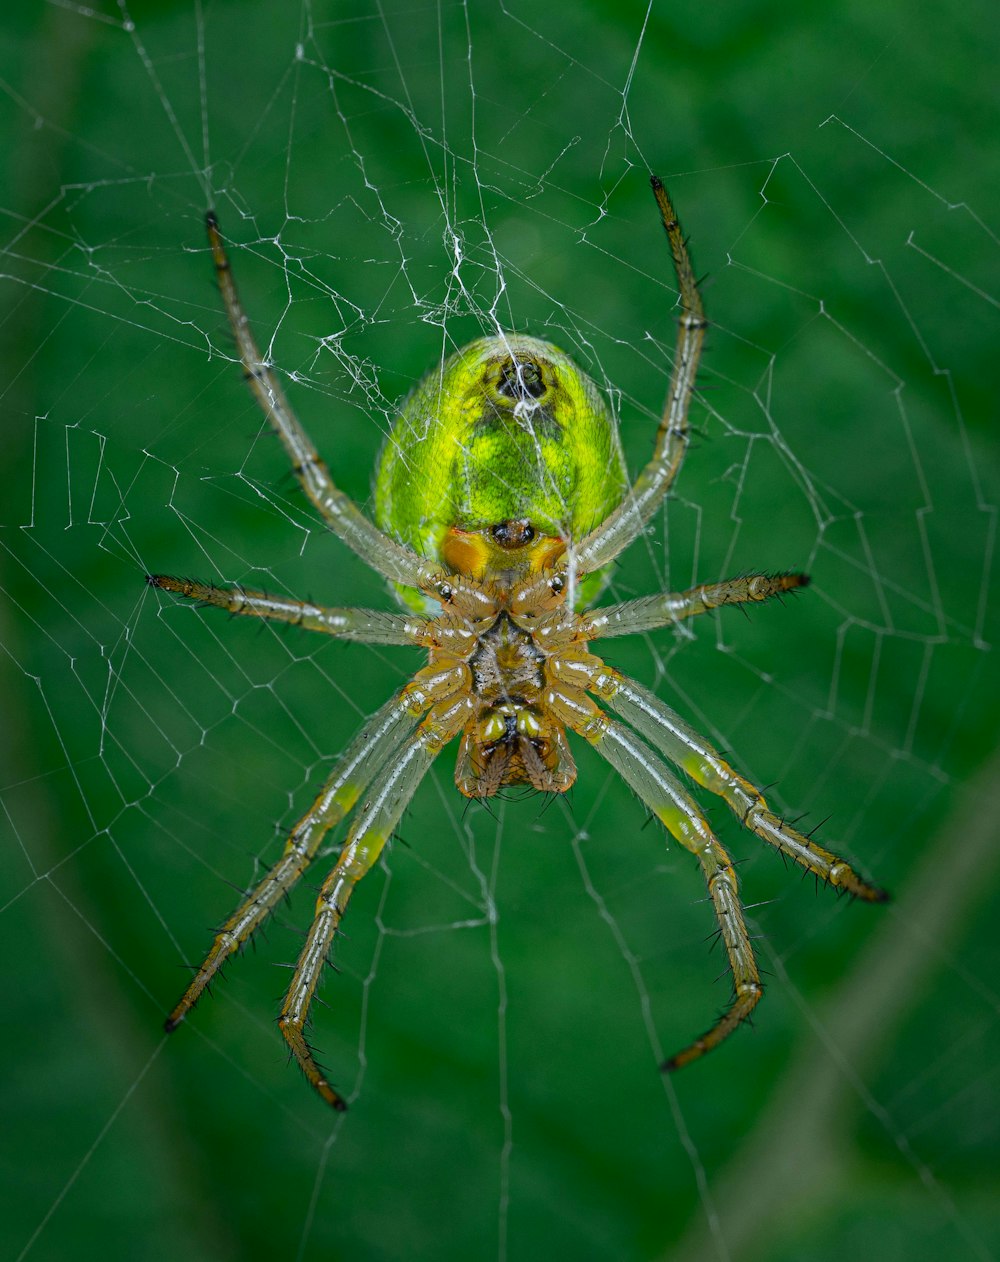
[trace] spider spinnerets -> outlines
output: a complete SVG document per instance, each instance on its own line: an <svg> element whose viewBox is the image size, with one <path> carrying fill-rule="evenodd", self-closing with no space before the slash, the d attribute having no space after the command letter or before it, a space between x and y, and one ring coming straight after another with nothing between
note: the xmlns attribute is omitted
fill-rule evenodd
<svg viewBox="0 0 1000 1262"><path fill-rule="evenodd" d="M733 1001L712 1028L662 1065L672 1071L710 1051L750 1015L763 992L731 861L695 801L668 763L726 802L745 828L837 889L874 903L888 896L771 811L762 794L656 695L589 651L592 641L665 627L725 605L761 602L807 584L802 573L753 574L592 609L610 563L642 533L678 475L689 437L688 412L707 321L685 242L663 183L651 180L679 286L680 316L673 371L652 457L630 486L615 423L596 385L558 347L514 333L481 339L461 349L426 376L404 403L381 455L375 481L375 523L338 489L258 348L240 303L215 215L207 215L207 232L222 296L249 386L282 444L304 491L331 530L390 583L406 613L327 606L160 575L147 578L152 586L239 614L281 622L364 643L420 645L428 651L428 664L376 712L344 752L310 807L292 829L280 859L227 920L165 1027L178 1027L224 962L245 943L306 870L329 830L354 811L338 861L320 889L311 926L278 1018L281 1031L310 1084L338 1111L347 1105L314 1056L305 1032L311 1002L352 890L377 859L424 775L445 745L459 738L455 780L461 794L482 800L513 784L551 793L565 793L577 776L567 732L581 736L602 755L702 868L733 977Z"/></svg>

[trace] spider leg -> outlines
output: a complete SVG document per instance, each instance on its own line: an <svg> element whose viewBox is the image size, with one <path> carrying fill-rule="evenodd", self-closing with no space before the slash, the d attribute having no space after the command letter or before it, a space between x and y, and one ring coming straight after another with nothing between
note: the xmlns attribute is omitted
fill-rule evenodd
<svg viewBox="0 0 1000 1262"><path fill-rule="evenodd" d="M442 567L418 555L378 529L334 482L328 468L291 409L279 381L258 348L238 294L216 216L211 210L206 216L206 229L220 291L247 381L261 410L280 440L305 493L334 533L372 568L390 580L418 588L449 603L454 591L468 592L473 600L480 599L478 585L445 573Z"/></svg>
<svg viewBox="0 0 1000 1262"><path fill-rule="evenodd" d="M415 719L412 699L401 693L384 705L360 731L336 765L311 807L292 829L282 855L270 872L253 888L217 933L210 951L164 1025L168 1033L177 1029L226 960L244 945L283 897L293 888L314 857L325 834L345 816L382 766L392 759L411 732Z"/></svg>
<svg viewBox="0 0 1000 1262"><path fill-rule="evenodd" d="M699 585L679 593L663 593L593 610L582 615L589 639L605 638L652 631L727 605L739 605L762 602L807 585L810 581L807 575L799 573L752 574Z"/></svg>
<svg viewBox="0 0 1000 1262"><path fill-rule="evenodd" d="M356 883L371 869L432 762L443 746L461 730L472 712L472 702L466 692L439 702L403 747L381 768L357 814L338 862L320 890L314 918L281 1010L279 1024L284 1038L308 1080L324 1100L338 1111L346 1110L347 1103L328 1080L313 1054L305 1033L309 1009L340 922Z"/></svg>
<svg viewBox="0 0 1000 1262"><path fill-rule="evenodd" d="M591 682L587 686L615 710L645 738L700 785L723 798L746 828L830 885L870 902L885 902L890 897L886 891L863 880L845 860L820 846L793 828L771 811L762 793L732 768L713 747L650 690L602 663L592 668Z"/></svg>
<svg viewBox="0 0 1000 1262"><path fill-rule="evenodd" d="M716 1047L749 1017L764 992L742 910L736 874L729 856L690 797L661 760L637 734L607 715L588 697L576 688L553 689L549 695L554 712L570 727L587 740L604 757L673 836L699 860L732 972L734 999L710 1030L660 1065L663 1071L677 1070Z"/></svg>
<svg viewBox="0 0 1000 1262"><path fill-rule="evenodd" d="M696 279L681 228L670 200L659 178L652 175L651 185L671 251L679 292L681 310L672 376L652 456L620 506L578 544L574 562L582 575L602 568L638 537L668 492L680 468L689 439L688 411L707 325Z"/></svg>
<svg viewBox="0 0 1000 1262"><path fill-rule="evenodd" d="M373 644L392 645L429 644L429 620L408 615L376 610L327 607L286 597L276 597L263 592L237 586L228 588L165 575L147 575L149 585L207 605L226 609L229 613L291 624L339 638Z"/></svg>

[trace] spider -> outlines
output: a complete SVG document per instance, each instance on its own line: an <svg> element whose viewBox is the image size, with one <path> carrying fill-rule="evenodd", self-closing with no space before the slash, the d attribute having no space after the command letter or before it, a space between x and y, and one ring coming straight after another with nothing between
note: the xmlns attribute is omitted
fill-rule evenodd
<svg viewBox="0 0 1000 1262"><path fill-rule="evenodd" d="M684 237L665 187L655 175L651 183L678 281L680 316L673 371L652 457L629 486L616 425L595 383L550 342L508 333L475 341L443 361L404 401L378 462L373 523L339 488L290 408L278 379L258 348L239 299L216 216L207 214L207 233L221 294L249 387L285 450L304 492L333 533L392 585L406 612L328 607L238 587L225 588L163 575L147 576L150 585L209 606L369 644L422 646L429 661L365 723L288 837L281 857L224 924L164 1028L175 1031L227 959L243 945L302 876L329 831L353 811L353 821L336 863L320 888L312 923L281 1008L279 1029L310 1084L331 1107L344 1111L347 1102L325 1075L306 1037L310 1006L352 891L377 860L432 762L450 741L459 738L455 780L460 794L483 801L509 785L565 794L577 776L566 732L578 734L601 754L702 869L732 974L732 1001L713 1026L660 1067L678 1070L716 1047L749 1017L763 994L732 861L669 763L728 805L746 829L836 889L870 902L885 902L886 892L861 879L845 860L822 848L772 812L761 793L654 693L606 664L588 648L592 641L671 626L722 606L763 602L808 584L804 573L753 574L591 609L610 563L643 533L677 477L689 440L688 412L707 323Z"/></svg>

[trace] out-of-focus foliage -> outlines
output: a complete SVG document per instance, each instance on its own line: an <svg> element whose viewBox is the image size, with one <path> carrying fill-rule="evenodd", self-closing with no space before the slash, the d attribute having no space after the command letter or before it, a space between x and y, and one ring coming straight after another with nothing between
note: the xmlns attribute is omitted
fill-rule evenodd
<svg viewBox="0 0 1000 1262"><path fill-rule="evenodd" d="M996 964L987 900L996 874L984 860L945 912L909 882L931 855L944 882L966 838L950 832L996 743L992 533L997 492L994 387L1000 254L994 231L998 116L989 6L713 4L402 5L190 2L112 7L27 6L11 14L0 54L2 511L3 905L0 921L9 1033L3 1047L3 1234L15 1256L165 1258L661 1258L721 1214L700 1257L751 1260L987 1258L1000 1249L997 1213ZM617 568L617 597L752 569L809 568L815 586L798 601L609 649L608 658L652 685L811 825L901 896L900 910L851 906L787 873L716 806L711 817L736 855L771 984L751 1032L664 1086L650 1029L668 1054L707 1024L726 995L698 871L645 822L629 791L587 756L570 802L467 810L451 786L451 754L420 793L386 867L355 896L314 1036L342 1087L360 1086L344 1121L327 1114L285 1060L273 1016L313 900L309 885L169 1043L159 1026L216 924L264 862L354 729L418 663L416 655L305 641L159 601L142 583L147 569L267 587L341 605L387 602L380 584L319 528L292 487L234 366L203 240L203 211L215 201L254 326L287 376L293 403L347 491L362 501L395 404L445 351L501 323L559 342L612 393L631 469L647 458L668 378L674 282L646 177L660 172L683 214L713 324L695 419L700 431L665 519ZM810 1054L836 1107L775 1123L771 1105ZM826 1020L872 1004L879 960L903 960L894 988L855 1033ZM743 1235L728 1222L760 1187L767 1223ZM764 1143L759 1169L725 1183L728 1158ZM784 1169L816 1172L783 1198L775 1185Z"/></svg>

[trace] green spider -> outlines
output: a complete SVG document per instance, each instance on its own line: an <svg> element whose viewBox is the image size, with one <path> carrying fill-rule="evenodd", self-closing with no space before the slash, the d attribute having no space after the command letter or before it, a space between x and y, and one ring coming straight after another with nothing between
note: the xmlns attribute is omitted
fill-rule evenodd
<svg viewBox="0 0 1000 1262"><path fill-rule="evenodd" d="M227 920L165 1027L176 1030L227 958L243 946L304 873L329 830L354 810L352 825L335 866L320 889L311 926L279 1015L280 1030L309 1082L335 1110L348 1107L316 1060L305 1034L310 1005L352 890L377 859L434 759L449 742L460 737L455 784L470 799L486 799L508 785L564 794L577 778L567 730L588 741L701 866L731 968L735 993L727 1010L707 1032L662 1064L665 1071L681 1068L716 1046L750 1015L763 993L731 860L690 795L664 759L726 802L746 828L829 884L871 903L888 896L773 813L758 790L655 694L605 664L587 648L592 640L664 628L720 606L764 601L808 583L805 574L749 575L591 610L610 563L642 533L677 477L688 442L688 410L707 323L686 246L669 197L655 175L650 181L671 251L680 293L680 318L673 373L651 460L630 486L614 420L594 382L554 345L527 336L504 334L467 345L427 375L403 404L377 465L374 524L337 486L285 399L281 385L256 345L238 297L215 215L207 215L208 235L222 297L249 385L287 453L301 486L330 529L390 583L407 613L337 608L163 576L148 576L152 586L234 612L372 644L423 646L429 662L364 725L290 835L280 859Z"/></svg>

